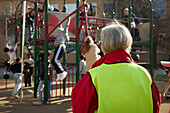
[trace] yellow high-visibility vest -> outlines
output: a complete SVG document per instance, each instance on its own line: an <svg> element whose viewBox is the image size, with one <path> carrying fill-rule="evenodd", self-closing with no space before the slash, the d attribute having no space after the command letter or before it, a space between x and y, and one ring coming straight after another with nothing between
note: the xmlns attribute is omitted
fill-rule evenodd
<svg viewBox="0 0 170 113"><path fill-rule="evenodd" d="M151 87L152 81L150 75L147 71L147 70L140 66L134 63L118 63L114 64L103 64L97 67L90 70L89 71L90 75L92 79L92 83L93 83L97 93L98 99L98 109L94 111L96 112L94 113L153 113L153 109L152 94Z"/></svg>

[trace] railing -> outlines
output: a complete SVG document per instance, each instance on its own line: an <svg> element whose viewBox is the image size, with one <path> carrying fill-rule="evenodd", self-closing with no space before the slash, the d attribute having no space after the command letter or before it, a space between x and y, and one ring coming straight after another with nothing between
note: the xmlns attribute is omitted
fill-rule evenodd
<svg viewBox="0 0 170 113"><path fill-rule="evenodd" d="M71 66L71 67L66 68L66 70L68 73L67 77L62 81L56 81L57 74L53 68L51 71L51 96L52 98L57 97L70 97L71 95L72 88L75 86L76 82L76 76L75 74L76 70L75 68Z"/></svg>

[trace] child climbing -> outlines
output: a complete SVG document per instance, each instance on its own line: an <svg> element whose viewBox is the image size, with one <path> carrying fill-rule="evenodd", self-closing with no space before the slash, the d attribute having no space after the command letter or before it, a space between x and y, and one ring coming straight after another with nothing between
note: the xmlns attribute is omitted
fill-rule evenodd
<svg viewBox="0 0 170 113"><path fill-rule="evenodd" d="M55 47L56 47L54 53L54 55L52 59L52 62L51 62L55 69L57 73L57 79L55 80L62 80L67 76L67 72L65 71L64 70L59 60L61 59L65 52L65 46L66 48L65 43L65 41L69 41L68 31L68 27L70 22L70 19L68 19L66 23L65 29L60 26L57 33L57 37L54 43Z"/></svg>

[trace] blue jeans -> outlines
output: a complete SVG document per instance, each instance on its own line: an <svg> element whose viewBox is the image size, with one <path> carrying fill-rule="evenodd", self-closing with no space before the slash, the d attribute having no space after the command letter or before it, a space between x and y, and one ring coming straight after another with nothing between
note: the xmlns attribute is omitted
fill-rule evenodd
<svg viewBox="0 0 170 113"><path fill-rule="evenodd" d="M38 101L41 101L42 103L42 94L44 91L44 80L40 80L38 88L39 93L39 97ZM51 92L50 94L51 88L51 80L48 80L48 98L51 98Z"/></svg>
<svg viewBox="0 0 170 113"><path fill-rule="evenodd" d="M15 85L14 89L13 94L18 95L18 91L20 90L21 86L21 73L15 73L14 75Z"/></svg>

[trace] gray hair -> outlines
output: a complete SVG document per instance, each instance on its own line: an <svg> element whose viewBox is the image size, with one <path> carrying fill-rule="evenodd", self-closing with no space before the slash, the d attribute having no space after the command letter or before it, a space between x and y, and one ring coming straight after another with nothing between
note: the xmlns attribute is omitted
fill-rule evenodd
<svg viewBox="0 0 170 113"><path fill-rule="evenodd" d="M107 26L102 29L101 36L101 48L105 55L106 54L116 50L124 50L128 52L129 53L131 49L132 42L132 38L130 33L128 29L123 25L117 24L114 24Z"/></svg>

